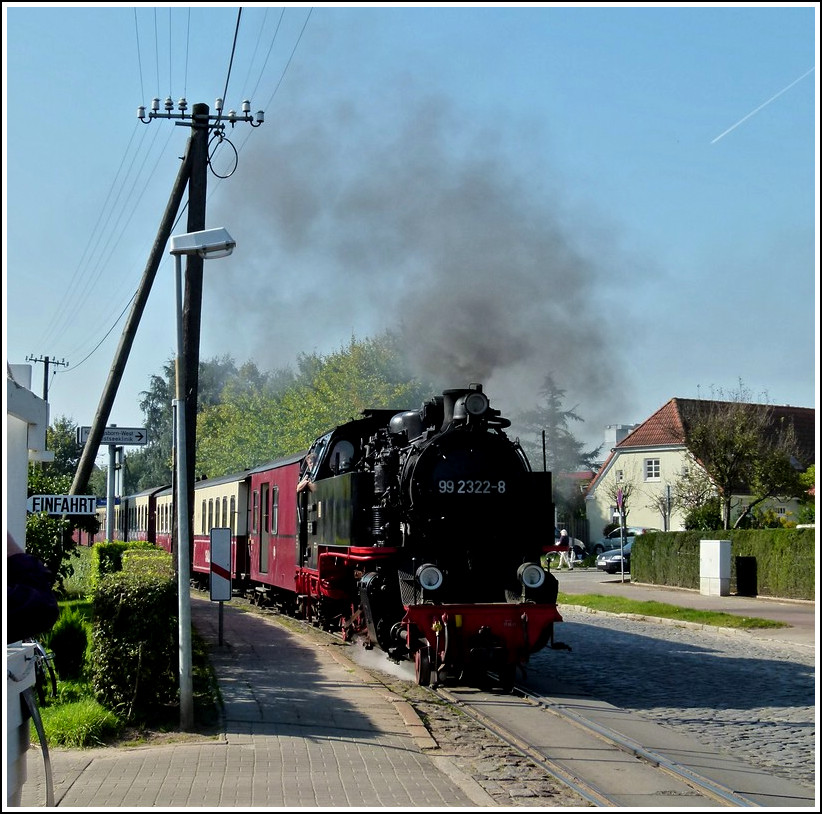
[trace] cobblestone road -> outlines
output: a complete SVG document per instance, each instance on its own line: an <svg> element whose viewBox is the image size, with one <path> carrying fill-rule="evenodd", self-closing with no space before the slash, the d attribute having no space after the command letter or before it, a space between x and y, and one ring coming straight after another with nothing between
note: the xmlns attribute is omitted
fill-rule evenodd
<svg viewBox="0 0 822 814"><path fill-rule="evenodd" d="M555 691L559 681L567 693L579 691L685 733L695 739L778 775L815 787L816 773L816 733L818 718L816 707L815 648L757 638L743 631L686 626L601 614L564 606L561 639L572 647L572 651L544 651L532 657L528 683L536 690Z"/></svg>

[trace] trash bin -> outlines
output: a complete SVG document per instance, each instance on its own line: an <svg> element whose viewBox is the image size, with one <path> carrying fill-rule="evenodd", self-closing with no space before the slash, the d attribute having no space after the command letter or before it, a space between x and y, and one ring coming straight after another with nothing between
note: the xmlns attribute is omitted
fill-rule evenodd
<svg viewBox="0 0 822 814"><path fill-rule="evenodd" d="M736 572L736 579L737 595L742 596L749 596L753 597L757 596L757 565L756 558L751 556L738 556L735 558Z"/></svg>

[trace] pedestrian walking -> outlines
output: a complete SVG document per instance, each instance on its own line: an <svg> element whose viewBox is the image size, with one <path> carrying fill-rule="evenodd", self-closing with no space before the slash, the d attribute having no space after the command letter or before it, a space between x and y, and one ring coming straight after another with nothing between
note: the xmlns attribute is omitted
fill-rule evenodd
<svg viewBox="0 0 822 814"><path fill-rule="evenodd" d="M573 570L574 556L574 552L572 542L566 529L560 530L560 537L558 543L560 553L560 557L558 566L558 570L561 569L564 563L568 566L569 570Z"/></svg>

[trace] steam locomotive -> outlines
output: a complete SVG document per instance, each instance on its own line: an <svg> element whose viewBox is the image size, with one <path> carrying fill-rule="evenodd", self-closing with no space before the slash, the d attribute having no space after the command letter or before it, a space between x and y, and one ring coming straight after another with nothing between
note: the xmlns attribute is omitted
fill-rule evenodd
<svg viewBox="0 0 822 814"><path fill-rule="evenodd" d="M418 410L371 409L317 438L306 453L275 461L235 475L195 483L192 578L204 587L211 573L210 532L214 527L231 529L231 572L233 590L342 634L346 640L361 639L367 647L379 647L394 661L413 660L418 684L486 683L492 675L507 689L532 654L545 647L567 647L554 641L554 624L563 621L557 607L558 581L540 564L543 553L555 549L551 473L532 471L523 449L503 432L511 423L493 408L479 383L447 391L425 402ZM124 539L147 539L171 551L172 489L165 487L122 500L115 526Z"/></svg>

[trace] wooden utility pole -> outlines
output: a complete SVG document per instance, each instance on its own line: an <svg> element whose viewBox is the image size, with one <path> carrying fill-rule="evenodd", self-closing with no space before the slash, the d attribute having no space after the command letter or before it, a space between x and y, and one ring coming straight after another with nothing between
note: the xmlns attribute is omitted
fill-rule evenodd
<svg viewBox="0 0 822 814"><path fill-rule="evenodd" d="M34 363L44 363L44 371L42 397L44 401L48 402L48 384L49 368L50 364L57 366L61 365L65 366L69 364L64 360L58 361L48 356L37 358L29 356L25 359Z"/></svg>
<svg viewBox="0 0 822 814"><path fill-rule="evenodd" d="M186 423L185 464L188 488L188 506L193 508L196 450L196 426L198 402L202 292L203 288L203 258L196 254L186 255L185 287L183 309L183 344ZM188 191L188 211L187 232L197 232L205 229L206 212L209 121L209 105L201 103L192 105L192 130L190 138L191 162ZM189 546L190 559L193 559L193 546Z"/></svg>
<svg viewBox="0 0 822 814"><path fill-rule="evenodd" d="M71 495L84 494L86 489L126 364L156 273L164 254L190 174L192 147L190 139L146 267L124 328L118 348L80 459L70 491Z"/></svg>

